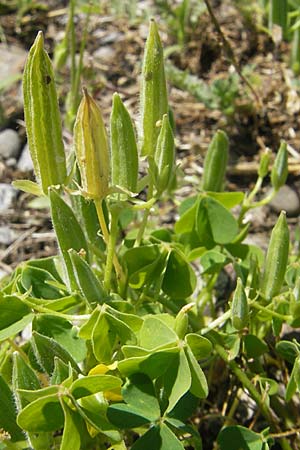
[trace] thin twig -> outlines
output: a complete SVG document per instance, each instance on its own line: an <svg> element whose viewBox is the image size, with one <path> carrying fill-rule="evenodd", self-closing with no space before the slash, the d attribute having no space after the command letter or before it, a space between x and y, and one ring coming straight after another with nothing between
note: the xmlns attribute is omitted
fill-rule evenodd
<svg viewBox="0 0 300 450"><path fill-rule="evenodd" d="M238 74L242 80L247 86L253 95L258 105L259 105L262 109L263 105L260 98L254 88L249 81L243 74L239 66L239 64L236 58L233 50L229 42L226 38L214 13L209 0L204 0L209 14L214 25L218 33L222 43L227 56L231 62L235 69Z"/></svg>

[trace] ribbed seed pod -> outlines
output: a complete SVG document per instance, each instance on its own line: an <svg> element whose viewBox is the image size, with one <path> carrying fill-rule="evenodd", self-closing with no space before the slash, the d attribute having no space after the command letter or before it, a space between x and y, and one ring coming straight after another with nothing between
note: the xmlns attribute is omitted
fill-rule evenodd
<svg viewBox="0 0 300 450"><path fill-rule="evenodd" d="M112 169L112 181L113 185L117 185L130 191L135 192L137 187L138 171L138 155L135 135L132 122L129 114L119 95L116 92L113 96L113 104L110 123L111 145Z"/></svg>
<svg viewBox="0 0 300 450"><path fill-rule="evenodd" d="M247 326L249 319L249 309L247 297L241 280L242 279L238 278L236 288L233 297L231 308L231 316L232 324L236 330L241 330Z"/></svg>
<svg viewBox="0 0 300 450"><path fill-rule="evenodd" d="M275 160L271 173L271 183L275 190L279 190L285 183L288 175L288 159L287 144L283 141L282 141Z"/></svg>
<svg viewBox="0 0 300 450"><path fill-rule="evenodd" d="M168 106L166 82L164 68L163 49L155 21L151 18L149 33L146 44L143 63L141 89L141 97L142 135L142 155L150 155L154 156L158 135L160 130L157 126L157 122L162 119L163 115L168 113Z"/></svg>
<svg viewBox="0 0 300 450"><path fill-rule="evenodd" d="M228 138L226 134L222 130L218 130L214 136L210 144L205 158L204 165L204 169L202 183L202 189L205 191L219 192L222 191L225 175L228 157Z"/></svg>
<svg viewBox="0 0 300 450"><path fill-rule="evenodd" d="M78 109L77 115L74 127L74 137L75 149L78 166L80 171L82 187L86 197L93 199L102 199L106 197L109 187L109 152L107 136L100 108L84 88L84 95Z"/></svg>
<svg viewBox="0 0 300 450"><path fill-rule="evenodd" d="M158 138L157 145L155 153L155 160L157 167L158 171L158 175L157 188L160 193L167 189L169 185L172 178L174 167L175 160L174 143L174 138L172 129L169 120L167 113L163 117L161 129Z"/></svg>
<svg viewBox="0 0 300 450"><path fill-rule="evenodd" d="M289 249L289 231L286 220L286 213L282 211L272 231L265 262L264 271L261 283L261 294L267 301L271 301L273 297L279 293L283 283L287 265Z"/></svg>
<svg viewBox="0 0 300 450"><path fill-rule="evenodd" d="M69 288L75 291L77 288L76 276L73 269L72 262L68 250L73 249L77 251L84 250L88 259L88 245L85 236L77 219L70 206L51 188L49 194L51 209L51 214L53 225L60 250L65 264L66 274L69 284Z"/></svg>
<svg viewBox="0 0 300 450"><path fill-rule="evenodd" d="M36 176L42 187L44 193L47 194L49 186L63 184L66 177L66 164L62 133L61 121L58 104L57 96L54 81L54 75L50 59L44 48L43 33L39 32L32 47L29 52L24 71L23 80L24 110L28 142Z"/></svg>
<svg viewBox="0 0 300 450"><path fill-rule="evenodd" d="M262 155L260 159L259 169L258 170L258 174L260 178L264 178L268 174L270 161L271 153L270 149L266 149Z"/></svg>

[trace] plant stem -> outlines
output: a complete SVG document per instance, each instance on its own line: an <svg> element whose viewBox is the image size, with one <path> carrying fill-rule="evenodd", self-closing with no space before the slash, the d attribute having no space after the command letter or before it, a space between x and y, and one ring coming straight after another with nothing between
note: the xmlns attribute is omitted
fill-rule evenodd
<svg viewBox="0 0 300 450"><path fill-rule="evenodd" d="M96 208L97 214L99 221L100 225L104 240L106 245L108 245L109 238L109 234L104 215L102 203L104 201L101 199L95 199L94 202Z"/></svg>
<svg viewBox="0 0 300 450"><path fill-rule="evenodd" d="M150 214L150 208L147 208L144 212L143 218L139 229L137 237L135 242L134 247L139 247L143 238L146 227L147 226L148 218ZM149 184L149 185L147 197L147 202L153 198L153 183L150 177Z"/></svg>
<svg viewBox="0 0 300 450"><path fill-rule="evenodd" d="M108 242L107 247L107 256L105 269L104 276L104 286L107 292L109 293L111 285L111 275L113 264L114 255L116 243L117 235L118 227L117 229L118 221L118 213L111 212L111 220L110 233ZM118 277L120 276L120 268L115 266Z"/></svg>
<svg viewBox="0 0 300 450"><path fill-rule="evenodd" d="M18 352L25 362L28 363L29 361L29 359L27 355L13 340L13 339L8 338L7 341L14 350Z"/></svg>
<svg viewBox="0 0 300 450"><path fill-rule="evenodd" d="M103 235L104 241L107 247L107 257L105 273L108 277L108 272L107 266L109 263L110 269L110 274L112 268L110 259L112 259L113 265L115 269L117 276L118 280L124 282L124 276L122 268L115 253L115 248L117 233L117 218L114 226L116 230L112 231L113 225L111 222L111 234L109 233L104 215L102 203L102 199L95 199L94 201L101 229ZM115 213L111 213L112 223L114 214ZM110 289L110 281L108 285Z"/></svg>
<svg viewBox="0 0 300 450"><path fill-rule="evenodd" d="M268 422L278 431L278 435L282 436L277 417L273 411L264 402L262 397L246 374L243 370L239 368L235 361L229 361L227 354L224 348L218 344L216 342L214 347L219 356L224 360L231 370L236 376L239 380L244 388L247 389L251 396L255 401L260 409L261 412ZM280 442L281 446L283 450L292 450L292 449L288 441L283 437L281 437Z"/></svg>
<svg viewBox="0 0 300 450"><path fill-rule="evenodd" d="M250 305L256 309L267 313L274 317L276 317L280 319L281 320L288 321L292 319L294 317L291 315L284 315L271 310L255 302L251 302Z"/></svg>
<svg viewBox="0 0 300 450"><path fill-rule="evenodd" d="M201 330L201 334L205 334L223 323L228 320L231 314L231 310L230 309L224 313L216 319L214 321L210 322L208 326L205 328Z"/></svg>

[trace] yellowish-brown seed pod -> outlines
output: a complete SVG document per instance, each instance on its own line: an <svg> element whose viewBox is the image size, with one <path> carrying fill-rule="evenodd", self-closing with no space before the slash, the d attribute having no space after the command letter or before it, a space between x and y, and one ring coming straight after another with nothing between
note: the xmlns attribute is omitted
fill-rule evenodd
<svg viewBox="0 0 300 450"><path fill-rule="evenodd" d="M102 199L106 197L109 189L109 151L107 135L100 108L84 88L84 95L78 109L77 115L74 127L74 139L76 156L81 178L82 188L86 197L92 199Z"/></svg>

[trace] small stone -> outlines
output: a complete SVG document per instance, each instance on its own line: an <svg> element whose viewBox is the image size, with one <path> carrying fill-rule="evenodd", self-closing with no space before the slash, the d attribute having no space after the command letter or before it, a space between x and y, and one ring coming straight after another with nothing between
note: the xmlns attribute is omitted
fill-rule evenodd
<svg viewBox="0 0 300 450"><path fill-rule="evenodd" d="M10 158L6 160L6 166L12 168L16 166L16 158Z"/></svg>
<svg viewBox="0 0 300 450"><path fill-rule="evenodd" d="M15 130L11 129L7 129L1 132L0 133L0 158L6 160L6 159L18 157L20 151L21 143L18 133Z"/></svg>
<svg viewBox="0 0 300 450"><path fill-rule="evenodd" d="M33 170L33 164L29 149L29 147L28 142L23 149L20 157L18 161L17 166L18 170L25 172L28 172Z"/></svg>
<svg viewBox="0 0 300 450"><path fill-rule="evenodd" d="M298 195L296 191L291 187L285 184L279 191L271 202L270 201L270 206L273 211L279 213L283 210L286 211L287 216L292 217L297 216L300 212L300 200Z"/></svg>
<svg viewBox="0 0 300 450"><path fill-rule="evenodd" d="M17 192L17 190L13 187L8 184L2 183L0 183L0 211L2 212L7 210L11 208L16 198Z"/></svg>
<svg viewBox="0 0 300 450"><path fill-rule="evenodd" d="M100 63L108 63L112 61L115 58L116 52L114 48L107 46L103 46L94 52L93 57L98 60L99 60Z"/></svg>
<svg viewBox="0 0 300 450"><path fill-rule="evenodd" d="M0 244L7 245L7 246L11 244L12 242L16 240L17 236L17 235L14 230L10 229L9 226L1 226L0 229Z"/></svg>

